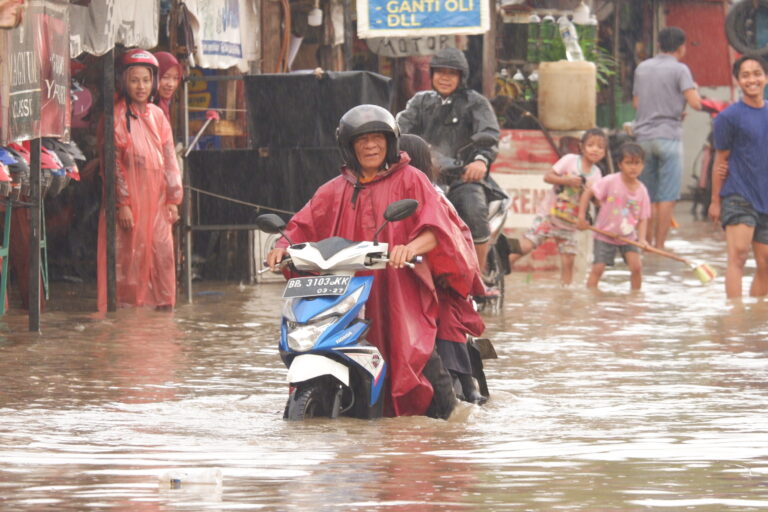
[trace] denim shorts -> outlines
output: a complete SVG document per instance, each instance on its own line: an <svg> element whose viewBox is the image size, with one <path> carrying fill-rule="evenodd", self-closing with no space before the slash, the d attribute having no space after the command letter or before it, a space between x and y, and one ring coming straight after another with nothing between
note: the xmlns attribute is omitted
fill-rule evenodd
<svg viewBox="0 0 768 512"><path fill-rule="evenodd" d="M640 251L638 247L630 244L618 245L609 243L596 238L594 240L594 258L593 262L596 264L604 264L608 266L614 266L615 262L615 257L617 250L621 255L626 262L626 254L629 252L634 252L639 253Z"/></svg>
<svg viewBox="0 0 768 512"><path fill-rule="evenodd" d="M749 201L741 196L737 195L729 195L721 199L721 209L720 218L723 228L730 225L735 225L742 224L755 228L753 236L753 241L763 244L768 244L768 215L757 212Z"/></svg>
<svg viewBox="0 0 768 512"><path fill-rule="evenodd" d="M637 142L645 151L644 169L639 178L647 188L652 203L676 201L680 198L682 170L683 165L682 158L682 140L659 138Z"/></svg>

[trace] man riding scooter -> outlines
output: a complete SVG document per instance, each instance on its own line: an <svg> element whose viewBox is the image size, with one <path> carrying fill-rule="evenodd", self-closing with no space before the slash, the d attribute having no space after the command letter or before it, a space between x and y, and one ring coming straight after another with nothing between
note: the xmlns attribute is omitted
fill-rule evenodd
<svg viewBox="0 0 768 512"><path fill-rule="evenodd" d="M433 90L419 92L409 100L405 109L397 115L397 122L402 132L422 136L431 146L440 170L464 166L464 171L461 177L449 184L448 198L454 205L460 216L469 227L471 231L481 271L485 271L490 236L488 206L489 199L504 193L489 174L490 165L497 155L500 130L494 111L486 98L467 86L469 66L463 52L455 48L446 48L437 53L430 62ZM459 150L472 142L472 136L480 133L487 134L491 140L491 144L474 147L468 161L457 162ZM488 290L488 295L495 295L498 291Z"/></svg>
<svg viewBox="0 0 768 512"><path fill-rule="evenodd" d="M388 384L388 415L427 415L446 418L456 404L451 380L435 350L438 308L434 282L438 278L463 298L469 294L478 266L472 248L462 235L459 227L451 220L434 187L420 171L409 165L409 157L398 149L399 131L391 114L383 108L372 105L360 105L347 112L340 120L337 137L342 157L346 163L338 177L321 186L312 198L288 223L285 234L294 244L321 240L335 235L354 241L373 240L387 205L399 199L415 199L420 203L416 212L406 219L385 225L378 237L389 244L389 267L378 273L365 309L366 319L370 322L367 340L379 349L392 370ZM281 238L277 248L269 253L267 262L274 270L285 254L288 242ZM417 255L425 255L425 262L412 270L403 266Z"/></svg>

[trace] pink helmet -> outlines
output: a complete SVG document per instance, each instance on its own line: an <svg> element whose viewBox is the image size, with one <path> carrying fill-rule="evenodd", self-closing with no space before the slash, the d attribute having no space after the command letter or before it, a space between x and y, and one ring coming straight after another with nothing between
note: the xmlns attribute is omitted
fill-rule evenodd
<svg viewBox="0 0 768 512"><path fill-rule="evenodd" d="M144 66L150 68L153 83L151 96L156 97L158 85L158 74L159 64L156 58L151 52L138 48L126 51L121 58L121 77L118 91L121 97L125 97L127 93L125 79L125 73L130 67L137 66Z"/></svg>

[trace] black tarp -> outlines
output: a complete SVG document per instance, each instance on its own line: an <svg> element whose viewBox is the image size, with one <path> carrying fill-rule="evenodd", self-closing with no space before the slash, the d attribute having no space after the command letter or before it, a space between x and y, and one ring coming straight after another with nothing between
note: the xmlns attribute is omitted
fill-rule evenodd
<svg viewBox="0 0 768 512"><path fill-rule="evenodd" d="M341 161L335 138L335 133L340 117L349 109L360 104L369 103L389 108L390 99L390 78L370 72L353 71L349 72L325 72L319 79L312 73L252 75L244 78L248 113L251 150L209 150L192 152L188 159L191 186L250 203L292 211L299 210L322 184L338 174ZM194 223L212 225L253 224L258 212L253 208L200 194L198 199L193 193ZM219 234L197 233L194 242L195 252L208 261L222 249L217 241ZM204 270L205 277L233 278L226 274L214 276L208 270Z"/></svg>
<svg viewBox="0 0 768 512"><path fill-rule="evenodd" d="M252 203L296 212L313 194L320 184L337 175L341 162L335 139L335 131L341 116L352 107L366 102L388 108L390 99L390 78L370 72L353 71L349 72L325 72L320 79L311 74L273 74L246 76L245 80L251 150L196 151L190 154L189 161L191 183L193 187ZM201 196L194 206L199 206L196 216L201 224L223 224L252 223L255 215L251 209L218 199Z"/></svg>

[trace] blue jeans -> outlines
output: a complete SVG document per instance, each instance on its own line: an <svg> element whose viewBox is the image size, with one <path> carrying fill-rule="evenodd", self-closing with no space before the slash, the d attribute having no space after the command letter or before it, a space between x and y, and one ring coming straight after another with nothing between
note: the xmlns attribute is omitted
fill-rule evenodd
<svg viewBox="0 0 768 512"><path fill-rule="evenodd" d="M647 188L652 203L676 201L680 198L682 170L682 140L659 138L637 142L645 151L644 169L639 178Z"/></svg>

